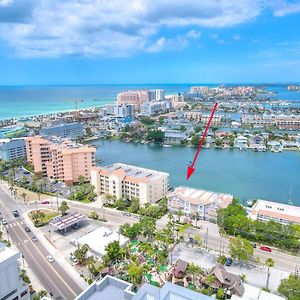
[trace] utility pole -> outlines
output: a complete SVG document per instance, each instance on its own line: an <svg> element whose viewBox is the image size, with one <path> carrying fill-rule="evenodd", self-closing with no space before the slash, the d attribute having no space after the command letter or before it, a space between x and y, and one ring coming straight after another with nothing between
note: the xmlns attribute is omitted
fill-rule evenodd
<svg viewBox="0 0 300 300"><path fill-rule="evenodd" d="M205 236L205 247L207 251L208 248L208 226L207 229Z"/></svg>
<svg viewBox="0 0 300 300"><path fill-rule="evenodd" d="M23 268L25 271L25 264L24 255L22 253L22 258Z"/></svg>

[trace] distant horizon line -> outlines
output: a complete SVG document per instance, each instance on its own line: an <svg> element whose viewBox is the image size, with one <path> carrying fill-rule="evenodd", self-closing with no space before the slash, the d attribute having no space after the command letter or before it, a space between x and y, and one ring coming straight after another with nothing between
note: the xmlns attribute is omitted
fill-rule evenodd
<svg viewBox="0 0 300 300"><path fill-rule="evenodd" d="M137 85L135 86L144 85L271 85L275 86L278 85L283 85L300 84L300 82L295 82L290 81L286 82L201 82L196 82L190 83L186 82L170 83L119 83L94 83L88 84L76 83L62 84L64 83L54 84L11 84L1 85L0 83L0 88L11 87L35 87L58 86L118 86L122 85L126 86L131 85Z"/></svg>

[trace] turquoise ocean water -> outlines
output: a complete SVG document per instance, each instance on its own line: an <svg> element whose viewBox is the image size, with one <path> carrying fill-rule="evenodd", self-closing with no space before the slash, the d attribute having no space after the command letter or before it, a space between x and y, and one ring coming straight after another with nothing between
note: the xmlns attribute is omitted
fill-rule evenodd
<svg viewBox="0 0 300 300"><path fill-rule="evenodd" d="M101 106L114 101L118 92L130 89L141 89L145 88L150 89L160 88L165 90L167 94L172 94L180 92L188 92L191 86L200 84L150 84L128 85L107 85L75 86L0 86L0 120L15 117L33 116L34 115L52 113L60 111L71 110L75 108L74 103L70 100L75 98L85 100L78 103L78 108L83 108ZM271 86L268 90L278 91L278 98L280 99L296 101L300 103L300 92L288 92L285 86ZM208 86L218 86L215 84L202 84Z"/></svg>

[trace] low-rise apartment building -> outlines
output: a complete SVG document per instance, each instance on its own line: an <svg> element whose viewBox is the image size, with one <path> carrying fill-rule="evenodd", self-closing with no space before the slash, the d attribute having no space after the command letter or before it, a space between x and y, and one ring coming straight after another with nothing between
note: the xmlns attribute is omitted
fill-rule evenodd
<svg viewBox="0 0 300 300"><path fill-rule="evenodd" d="M120 163L116 163L105 167L93 167L91 173L91 182L95 187L95 191L97 195L106 194L110 194L116 196L118 199L126 196L130 199L134 198L138 198L141 205L145 205L147 203L154 203L165 197L166 197L168 188L168 179L169 175L168 173L156 171Z"/></svg>
<svg viewBox="0 0 300 300"><path fill-rule="evenodd" d="M199 219L206 220L210 220L215 221L217 216L217 210L220 208L225 208L231 203L233 199L233 195L213 192L204 190L180 186L175 189L168 197L168 209L172 212L182 211L185 216L191 217L195 217L196 214L198 214Z"/></svg>
<svg viewBox="0 0 300 300"><path fill-rule="evenodd" d="M48 137L57 136L57 137L75 139L83 136L84 134L84 128L82 124L80 123L68 123L66 124L59 124L59 125L46 128L42 128L40 132L40 135L44 137Z"/></svg>
<svg viewBox="0 0 300 300"><path fill-rule="evenodd" d="M38 136L26 138L27 160L34 168L35 173L40 176L62 181L66 184L69 185L79 181L79 176L84 176L87 182L90 180L90 175L91 169L95 164L95 156L96 148L78 144L67 139L49 140L42 138Z"/></svg>
<svg viewBox="0 0 300 300"><path fill-rule="evenodd" d="M22 159L26 157L26 149L25 142L23 138L17 138L13 139L0 139L0 159L4 160L8 160Z"/></svg>
<svg viewBox="0 0 300 300"><path fill-rule="evenodd" d="M30 294L28 286L23 280L20 276L20 272L18 259L20 258L20 253L16 250L12 249L11 247L7 247L2 243L0 243L0 276L1 280L0 285L0 299L11 300L19 299L20 300L30 300Z"/></svg>
<svg viewBox="0 0 300 300"><path fill-rule="evenodd" d="M287 115L281 114L279 115L243 115L242 118L242 124L260 128L267 126L273 125L276 126L280 129L300 129L300 116L298 115Z"/></svg>
<svg viewBox="0 0 300 300"><path fill-rule="evenodd" d="M269 221L271 220L285 225L293 223L300 224L300 207L296 206L290 205L274 202L263 200L258 200L252 207L249 213L249 218L254 220L265 221Z"/></svg>
<svg viewBox="0 0 300 300"><path fill-rule="evenodd" d="M210 115L208 114L203 114L203 112L197 111L189 111L184 113L184 117L189 120L197 123L201 123L206 124L208 121L210 117ZM221 124L221 120L222 116L218 115L214 115L211 121L211 125L214 126L218 126Z"/></svg>

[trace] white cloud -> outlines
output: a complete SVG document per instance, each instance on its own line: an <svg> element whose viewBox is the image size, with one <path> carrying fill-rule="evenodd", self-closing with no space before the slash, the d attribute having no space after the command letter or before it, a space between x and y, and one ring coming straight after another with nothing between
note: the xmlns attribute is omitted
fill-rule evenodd
<svg viewBox="0 0 300 300"><path fill-rule="evenodd" d="M199 39L201 36L201 31L194 30L190 30L187 34L187 37L193 39Z"/></svg>
<svg viewBox="0 0 300 300"><path fill-rule="evenodd" d="M291 14L299 13L300 11L300 3L298 0L294 1L290 1L278 0L273 0L270 6L273 10L273 12L274 16L281 17Z"/></svg>
<svg viewBox="0 0 300 300"><path fill-rule="evenodd" d="M9 6L13 4L13 0L0 0L0 7L3 6L4 7L5 6Z"/></svg>
<svg viewBox="0 0 300 300"><path fill-rule="evenodd" d="M237 41L240 40L240 35L239 34L235 34L232 38L232 39Z"/></svg>
<svg viewBox="0 0 300 300"><path fill-rule="evenodd" d="M170 49L186 47L191 42L200 38L202 34L198 27L205 27L216 28L233 26L247 22L257 17L265 7L264 0L191 0L161 0L157 1L149 0L75 0L71 1L51 0L0 0L0 38L13 47L19 55L33 57L56 57L66 55L77 55L111 57L118 57L129 56L139 52L158 51ZM177 28L187 26L194 28L182 36L166 37L165 31L173 32Z"/></svg>

